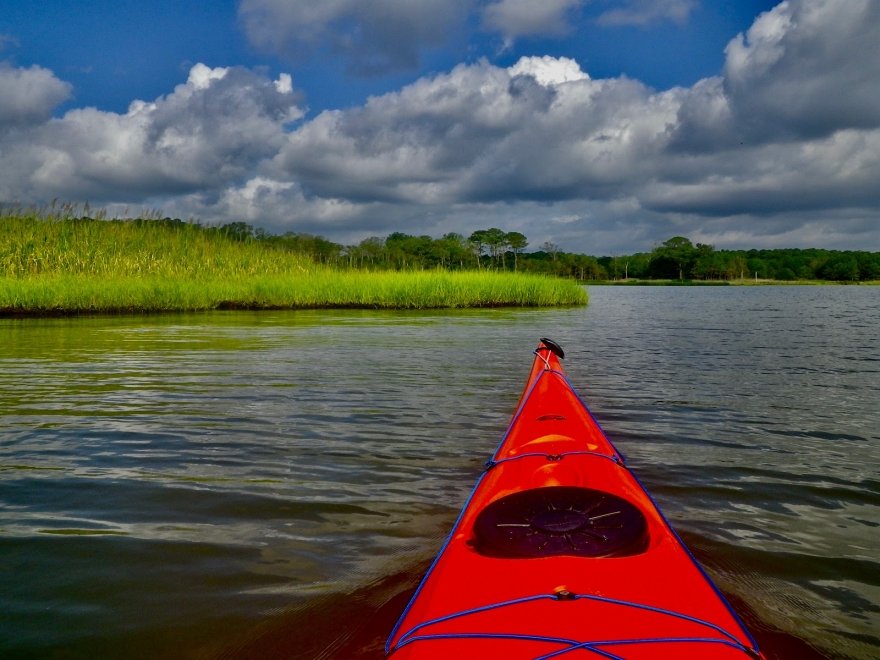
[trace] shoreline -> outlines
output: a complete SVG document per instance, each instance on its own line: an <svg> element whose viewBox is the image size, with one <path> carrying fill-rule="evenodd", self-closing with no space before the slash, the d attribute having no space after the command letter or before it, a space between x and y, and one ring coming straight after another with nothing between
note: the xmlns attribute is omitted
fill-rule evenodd
<svg viewBox="0 0 880 660"><path fill-rule="evenodd" d="M186 278L170 277L140 277L108 278L78 275L42 276L23 278L0 278L0 318L66 317L94 315L140 315L210 311L306 310L315 309L448 309L518 307L562 307L587 305L587 289L573 281L539 275L469 271L361 272L319 269L294 276L288 275Z"/></svg>
<svg viewBox="0 0 880 660"><path fill-rule="evenodd" d="M631 278L625 280L603 280L587 281L581 282L588 286L724 286L747 287L776 286L880 286L880 280L852 281L822 280L779 280L773 279L741 280L654 280Z"/></svg>
<svg viewBox="0 0 880 660"><path fill-rule="evenodd" d="M554 305L539 305L512 303L492 303L463 306L391 306L350 304L346 305L332 304L320 304L305 306L253 306L231 302L222 303L215 307L195 309L145 309L123 308L88 309L52 309L28 310L0 308L0 319L51 319L108 316L152 316L182 314L194 314L218 312L251 312L340 310L411 311L425 311L495 309L526 309L579 307L584 305L575 303Z"/></svg>

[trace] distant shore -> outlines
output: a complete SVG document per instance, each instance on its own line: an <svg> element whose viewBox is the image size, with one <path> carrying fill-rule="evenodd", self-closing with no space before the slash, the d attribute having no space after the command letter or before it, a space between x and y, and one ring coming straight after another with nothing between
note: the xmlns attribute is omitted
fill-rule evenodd
<svg viewBox="0 0 880 660"><path fill-rule="evenodd" d="M770 285L777 286L850 286L854 285L867 286L880 286L880 280L862 281L811 280L744 279L722 280L688 280L666 279L646 279L630 278L615 280L598 280L583 282L587 285L592 286L766 286Z"/></svg>

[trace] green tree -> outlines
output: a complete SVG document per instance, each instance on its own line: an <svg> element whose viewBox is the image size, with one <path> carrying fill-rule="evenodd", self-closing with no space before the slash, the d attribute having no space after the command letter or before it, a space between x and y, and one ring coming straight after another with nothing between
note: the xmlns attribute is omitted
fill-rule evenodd
<svg viewBox="0 0 880 660"><path fill-rule="evenodd" d="M651 275L662 278L683 280L692 276L692 270L699 253L688 238L677 236L667 240L653 251L651 262Z"/></svg>
<svg viewBox="0 0 880 660"><path fill-rule="evenodd" d="M739 253L735 253L727 259L726 275L728 279L744 279L748 274L748 265L744 256Z"/></svg>
<svg viewBox="0 0 880 660"><path fill-rule="evenodd" d="M715 251L711 245L699 244L696 247L697 254L695 261L692 267L692 273L693 277L701 279L713 279L717 280L725 277L727 270L727 259L726 255Z"/></svg>
<svg viewBox="0 0 880 660"><path fill-rule="evenodd" d="M505 240L512 250L514 255L514 270L518 271L518 255L527 247L528 243L527 237L523 234L519 232L508 232L505 237Z"/></svg>
<svg viewBox="0 0 880 660"><path fill-rule="evenodd" d="M859 252L856 256L859 267L859 279L864 280L876 280L880 279L880 253Z"/></svg>
<svg viewBox="0 0 880 660"><path fill-rule="evenodd" d="M475 254L478 268L479 269L487 242L487 230L475 230L468 239L468 241L472 248Z"/></svg>
<svg viewBox="0 0 880 660"><path fill-rule="evenodd" d="M367 263L371 268L380 265L384 265L385 261L385 241L378 237L373 236L363 240L356 246L350 249L352 251L359 263L358 265L362 267Z"/></svg>
<svg viewBox="0 0 880 660"><path fill-rule="evenodd" d="M497 266L500 259L502 268L504 265L504 256L506 245L506 241L507 233L500 229L494 227L484 231L484 241L489 247L491 255Z"/></svg>
<svg viewBox="0 0 880 660"><path fill-rule="evenodd" d="M473 252L467 240L460 234L452 232L446 234L440 239L448 256L448 264L458 264L459 269L464 269L466 263L469 264L473 261Z"/></svg>
<svg viewBox="0 0 880 660"><path fill-rule="evenodd" d="M772 277L771 273L771 269L767 261L761 258L751 257L747 259L748 269L748 275L757 279L768 279Z"/></svg>
<svg viewBox="0 0 880 660"><path fill-rule="evenodd" d="M852 254L844 253L837 253L827 261L820 271L820 276L824 279L842 281L856 281L859 277L859 269L857 260Z"/></svg>

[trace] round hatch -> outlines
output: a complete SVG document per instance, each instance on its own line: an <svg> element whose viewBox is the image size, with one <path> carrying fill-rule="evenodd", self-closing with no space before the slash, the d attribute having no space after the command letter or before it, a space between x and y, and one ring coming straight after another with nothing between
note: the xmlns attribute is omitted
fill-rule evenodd
<svg viewBox="0 0 880 660"><path fill-rule="evenodd" d="M588 488L556 486L521 491L496 500L480 512L474 526L476 550L487 556L514 558L532 558L565 555L592 557L624 556L639 553L645 548L647 539L647 525L644 516L636 506L613 494Z"/></svg>

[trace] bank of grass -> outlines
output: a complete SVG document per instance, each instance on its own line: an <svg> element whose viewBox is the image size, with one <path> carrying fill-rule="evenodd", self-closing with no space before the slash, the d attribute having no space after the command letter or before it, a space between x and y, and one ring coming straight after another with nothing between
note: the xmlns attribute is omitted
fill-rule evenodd
<svg viewBox="0 0 880 660"><path fill-rule="evenodd" d="M15 280L0 278L0 312L10 314L111 313L229 309L364 308L410 309L514 306L551 306L585 304L585 291L573 284L538 276L467 272L384 272L366 273L326 269L322 268L292 276L253 276L230 278L187 279L163 277L96 278L87 276L42 276Z"/></svg>
<svg viewBox="0 0 880 660"><path fill-rule="evenodd" d="M306 256L279 250L258 241L243 242L232 240L215 229L179 221L145 220L103 220L47 217L34 215L0 217L0 276L17 279L45 276L79 276L112 280L131 278L203 279L295 274L306 272L315 266Z"/></svg>
<svg viewBox="0 0 880 660"><path fill-rule="evenodd" d="M69 218L43 218L32 215L0 217L0 314L23 315L102 313L138 313L224 309L374 308L398 309L583 305L588 300L585 290L572 281L536 275L465 271L370 272L329 268L314 263L310 258L257 241L243 242L232 240L215 230L181 222L80 220Z"/></svg>

